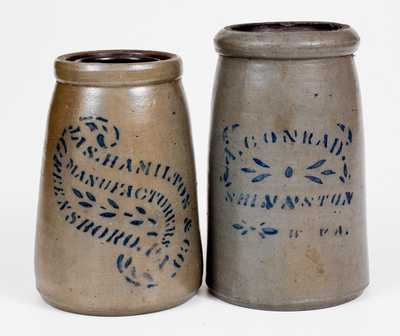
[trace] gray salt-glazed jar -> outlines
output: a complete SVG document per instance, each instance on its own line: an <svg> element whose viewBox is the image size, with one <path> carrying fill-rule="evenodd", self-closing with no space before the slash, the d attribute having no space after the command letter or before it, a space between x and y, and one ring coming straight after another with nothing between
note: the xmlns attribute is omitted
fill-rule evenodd
<svg viewBox="0 0 400 336"><path fill-rule="evenodd" d="M358 297L368 284L368 269L365 212L365 193L362 119L358 84L353 55L359 44L358 34L348 25L323 22L276 22L233 25L221 30L215 38L216 49L220 55L217 70L214 92L209 174L209 235L208 240L207 283L213 295L231 303L252 308L275 310L297 310L321 308L340 304Z"/></svg>
<svg viewBox="0 0 400 336"><path fill-rule="evenodd" d="M37 288L45 300L56 307L73 312L98 315L125 315L146 313L164 309L180 304L194 295L201 284L202 268L202 257L198 223L195 175L189 120L181 80L181 59L175 54L152 51L111 50L69 54L57 58L55 66L57 82L50 110L44 155L37 226L35 263Z"/></svg>

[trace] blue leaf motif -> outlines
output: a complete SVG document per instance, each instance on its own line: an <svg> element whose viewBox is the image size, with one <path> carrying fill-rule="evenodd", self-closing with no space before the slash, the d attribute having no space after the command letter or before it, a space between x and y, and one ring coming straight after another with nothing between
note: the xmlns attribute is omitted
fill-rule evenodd
<svg viewBox="0 0 400 336"><path fill-rule="evenodd" d="M262 181L266 178L267 178L272 175L268 173L264 173L259 175L258 175L254 177L251 181L251 182L256 183Z"/></svg>
<svg viewBox="0 0 400 336"><path fill-rule="evenodd" d="M83 195L82 194L78 189L72 188L73 193L79 198L83 198Z"/></svg>
<svg viewBox="0 0 400 336"><path fill-rule="evenodd" d="M83 207L88 208L92 207L93 206L89 203L87 202L79 202L79 205Z"/></svg>
<svg viewBox="0 0 400 336"><path fill-rule="evenodd" d="M111 218L116 216L116 214L111 212L103 212L105 213L101 213L100 216L107 218Z"/></svg>
<svg viewBox="0 0 400 336"><path fill-rule="evenodd" d="M134 220L130 222L130 224L138 226L139 225L143 224L143 221L141 220Z"/></svg>
<svg viewBox="0 0 400 336"><path fill-rule="evenodd" d="M263 161L259 159L254 157L253 159L256 164L262 167L266 168L270 168L270 166L268 164Z"/></svg>
<svg viewBox="0 0 400 336"><path fill-rule="evenodd" d="M113 200L108 198L107 200L110 205L115 209L119 209L119 205Z"/></svg>
<svg viewBox="0 0 400 336"><path fill-rule="evenodd" d="M278 230L274 228L267 227L263 227L265 228L262 228L262 232L267 235L276 235L278 232Z"/></svg>
<svg viewBox="0 0 400 336"><path fill-rule="evenodd" d="M86 194L89 200L94 201L92 202L96 202L96 199L94 195L89 192L86 192Z"/></svg>
<svg viewBox="0 0 400 336"><path fill-rule="evenodd" d="M321 172L321 174L326 175L326 176L336 174L336 172L332 170L325 170Z"/></svg>
<svg viewBox="0 0 400 336"><path fill-rule="evenodd" d="M306 168L309 169L315 169L321 167L326 161L327 160L324 159L320 160L316 162L308 167Z"/></svg>
<svg viewBox="0 0 400 336"><path fill-rule="evenodd" d="M136 207L137 211L141 214L146 214L146 212L144 208L140 207Z"/></svg>
<svg viewBox="0 0 400 336"><path fill-rule="evenodd" d="M234 224L231 226L237 230L239 230L243 229L243 226L239 224Z"/></svg>
<svg viewBox="0 0 400 336"><path fill-rule="evenodd" d="M304 177L315 183L319 184L323 184L322 180L318 177L314 176L306 176Z"/></svg>
<svg viewBox="0 0 400 336"><path fill-rule="evenodd" d="M241 168L241 171L247 173L254 173L257 171L253 168L250 168L245 167Z"/></svg>

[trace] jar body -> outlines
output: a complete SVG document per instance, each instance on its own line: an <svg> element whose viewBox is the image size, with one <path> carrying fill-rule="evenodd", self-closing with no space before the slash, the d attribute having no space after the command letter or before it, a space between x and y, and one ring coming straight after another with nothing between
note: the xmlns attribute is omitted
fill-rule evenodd
<svg viewBox="0 0 400 336"><path fill-rule="evenodd" d="M291 310L320 308L345 302L357 297L368 284L367 248L365 220L365 198L362 120L358 85L352 56L308 59L258 59L220 56L217 72L214 94L209 176L209 237L207 267L207 283L212 293L229 302L249 307L264 309Z"/></svg>
<svg viewBox="0 0 400 336"><path fill-rule="evenodd" d="M59 308L79 313L101 315L124 315L145 313L165 309L183 302L195 294L201 283L202 259L198 225L194 167L189 120L180 79L152 85L106 87L57 83L50 111L42 172L37 226L35 259L37 288L46 301Z"/></svg>

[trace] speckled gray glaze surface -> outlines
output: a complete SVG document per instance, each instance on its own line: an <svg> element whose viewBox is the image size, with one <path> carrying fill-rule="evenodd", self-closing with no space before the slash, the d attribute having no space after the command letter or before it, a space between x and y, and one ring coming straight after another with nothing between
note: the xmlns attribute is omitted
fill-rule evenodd
<svg viewBox="0 0 400 336"><path fill-rule="evenodd" d="M368 284L368 265L365 214L365 195L362 118L358 85L353 55L359 44L358 34L347 25L317 22L285 22L236 25L223 28L215 38L216 49L220 55L215 79L209 174L209 225L207 271L207 284L214 295L233 304L260 309L281 310L298 310L322 308L346 302L360 295Z"/></svg>

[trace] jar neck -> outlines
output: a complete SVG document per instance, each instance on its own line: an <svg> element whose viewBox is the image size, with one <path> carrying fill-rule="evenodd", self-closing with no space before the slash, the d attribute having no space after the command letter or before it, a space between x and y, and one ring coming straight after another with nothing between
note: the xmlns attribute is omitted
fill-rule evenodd
<svg viewBox="0 0 400 336"><path fill-rule="evenodd" d="M97 86L136 86L160 83L178 79L181 75L181 61L178 55L159 51L131 50L101 50L95 51L81 52L63 55L57 58L55 62L55 69L56 77L58 82L76 85Z"/></svg>
<svg viewBox="0 0 400 336"><path fill-rule="evenodd" d="M233 25L224 28L215 36L215 44L217 52L223 56L253 58L280 59L301 59L320 58L344 56L353 54L357 50L359 43L359 35L349 26L344 24L329 22L267 22L263 23L253 23Z"/></svg>

